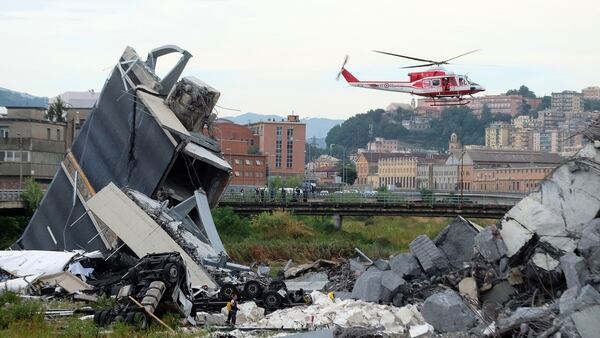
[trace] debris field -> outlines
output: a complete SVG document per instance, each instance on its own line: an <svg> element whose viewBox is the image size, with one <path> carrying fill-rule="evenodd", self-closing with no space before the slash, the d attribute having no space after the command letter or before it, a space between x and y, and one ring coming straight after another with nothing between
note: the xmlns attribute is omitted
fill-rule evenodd
<svg viewBox="0 0 600 338"><path fill-rule="evenodd" d="M245 266L231 262L209 211L216 206L229 181L232 171L210 133L219 92L195 77L179 78L192 54L174 45L153 49L144 62L131 47L127 47L106 82L100 97L21 238L7 251L0 252L0 288L27 295L68 297L93 303L100 296L114 297L115 305L94 312L93 319L99 326L121 321L144 329L154 320L171 330L159 317L165 312L177 313L192 326L216 326L218 336L250 336L267 331L280 337L299 330L295 337L348 337L461 335L503 337L597 337L600 327L600 124L596 123L583 133L591 142L572 158L556 168L538 188L514 206L496 225L485 228L458 216L434 239L421 234L410 243L410 250L384 259L372 259L356 248L357 257L318 261L295 266L290 261L278 276L272 277L267 266ZM241 298L236 331L225 328L225 305L234 294ZM177 52L182 58L162 80L154 72L158 57Z"/></svg>

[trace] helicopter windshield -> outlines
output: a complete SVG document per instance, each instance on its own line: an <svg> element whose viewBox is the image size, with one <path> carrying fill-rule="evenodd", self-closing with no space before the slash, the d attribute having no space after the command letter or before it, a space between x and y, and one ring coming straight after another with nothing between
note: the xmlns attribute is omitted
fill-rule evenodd
<svg viewBox="0 0 600 338"><path fill-rule="evenodd" d="M466 85L468 85L472 83L470 79L466 76L464 76L464 80Z"/></svg>

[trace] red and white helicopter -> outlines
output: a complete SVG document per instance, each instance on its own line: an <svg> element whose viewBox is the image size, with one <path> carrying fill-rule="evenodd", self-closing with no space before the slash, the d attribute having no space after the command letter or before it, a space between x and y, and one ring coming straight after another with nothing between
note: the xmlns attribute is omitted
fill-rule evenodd
<svg viewBox="0 0 600 338"><path fill-rule="evenodd" d="M434 106L441 106L464 105L471 102L463 97L467 95L471 96L476 93L484 91L484 87L472 81L465 75L461 75L455 74L440 67L441 65L448 64L452 60L475 52L479 50L474 50L443 61L436 61L407 56L381 51L373 51L379 53L423 62L427 63L403 68L414 68L435 66L425 71L408 73L409 81L360 81L345 68L349 56L345 57L344 62L340 71L337 76L338 80L341 74L350 86L405 93L421 96L428 98L426 102Z"/></svg>

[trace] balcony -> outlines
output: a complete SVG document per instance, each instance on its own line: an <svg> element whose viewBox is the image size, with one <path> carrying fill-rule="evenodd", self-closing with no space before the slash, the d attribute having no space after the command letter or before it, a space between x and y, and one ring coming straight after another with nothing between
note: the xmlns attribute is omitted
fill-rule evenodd
<svg viewBox="0 0 600 338"><path fill-rule="evenodd" d="M0 150L25 150L37 152L41 152L66 153L66 141L62 140L63 141L52 140L33 138L24 138L13 137L9 138L0 138Z"/></svg>
<svg viewBox="0 0 600 338"><path fill-rule="evenodd" d="M33 176L41 178L53 178L60 164L51 164L37 163L23 162L22 164L19 162L0 162L0 176L19 176L21 172L24 177L32 176L32 170L33 172Z"/></svg>

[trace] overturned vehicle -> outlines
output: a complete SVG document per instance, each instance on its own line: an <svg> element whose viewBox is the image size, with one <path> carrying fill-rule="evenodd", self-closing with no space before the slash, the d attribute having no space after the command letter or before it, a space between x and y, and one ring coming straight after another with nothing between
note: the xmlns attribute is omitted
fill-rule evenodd
<svg viewBox="0 0 600 338"><path fill-rule="evenodd" d="M218 91L195 77L179 78L192 54L176 46L168 45L152 50L145 61L130 47L126 48L107 80L94 107L81 128L70 150L64 158L39 207L19 240L12 246L12 250L98 251L107 259L116 255L130 255L133 261L153 253L177 253L188 271L191 284L196 288L218 288L217 283L206 267L231 271L247 271L249 268L230 263L209 211L216 205L230 179L231 167L223 158L217 142L210 137L211 124L215 117L213 109L221 95ZM155 74L155 66L160 57L177 52L181 57L170 72L162 79Z"/></svg>

